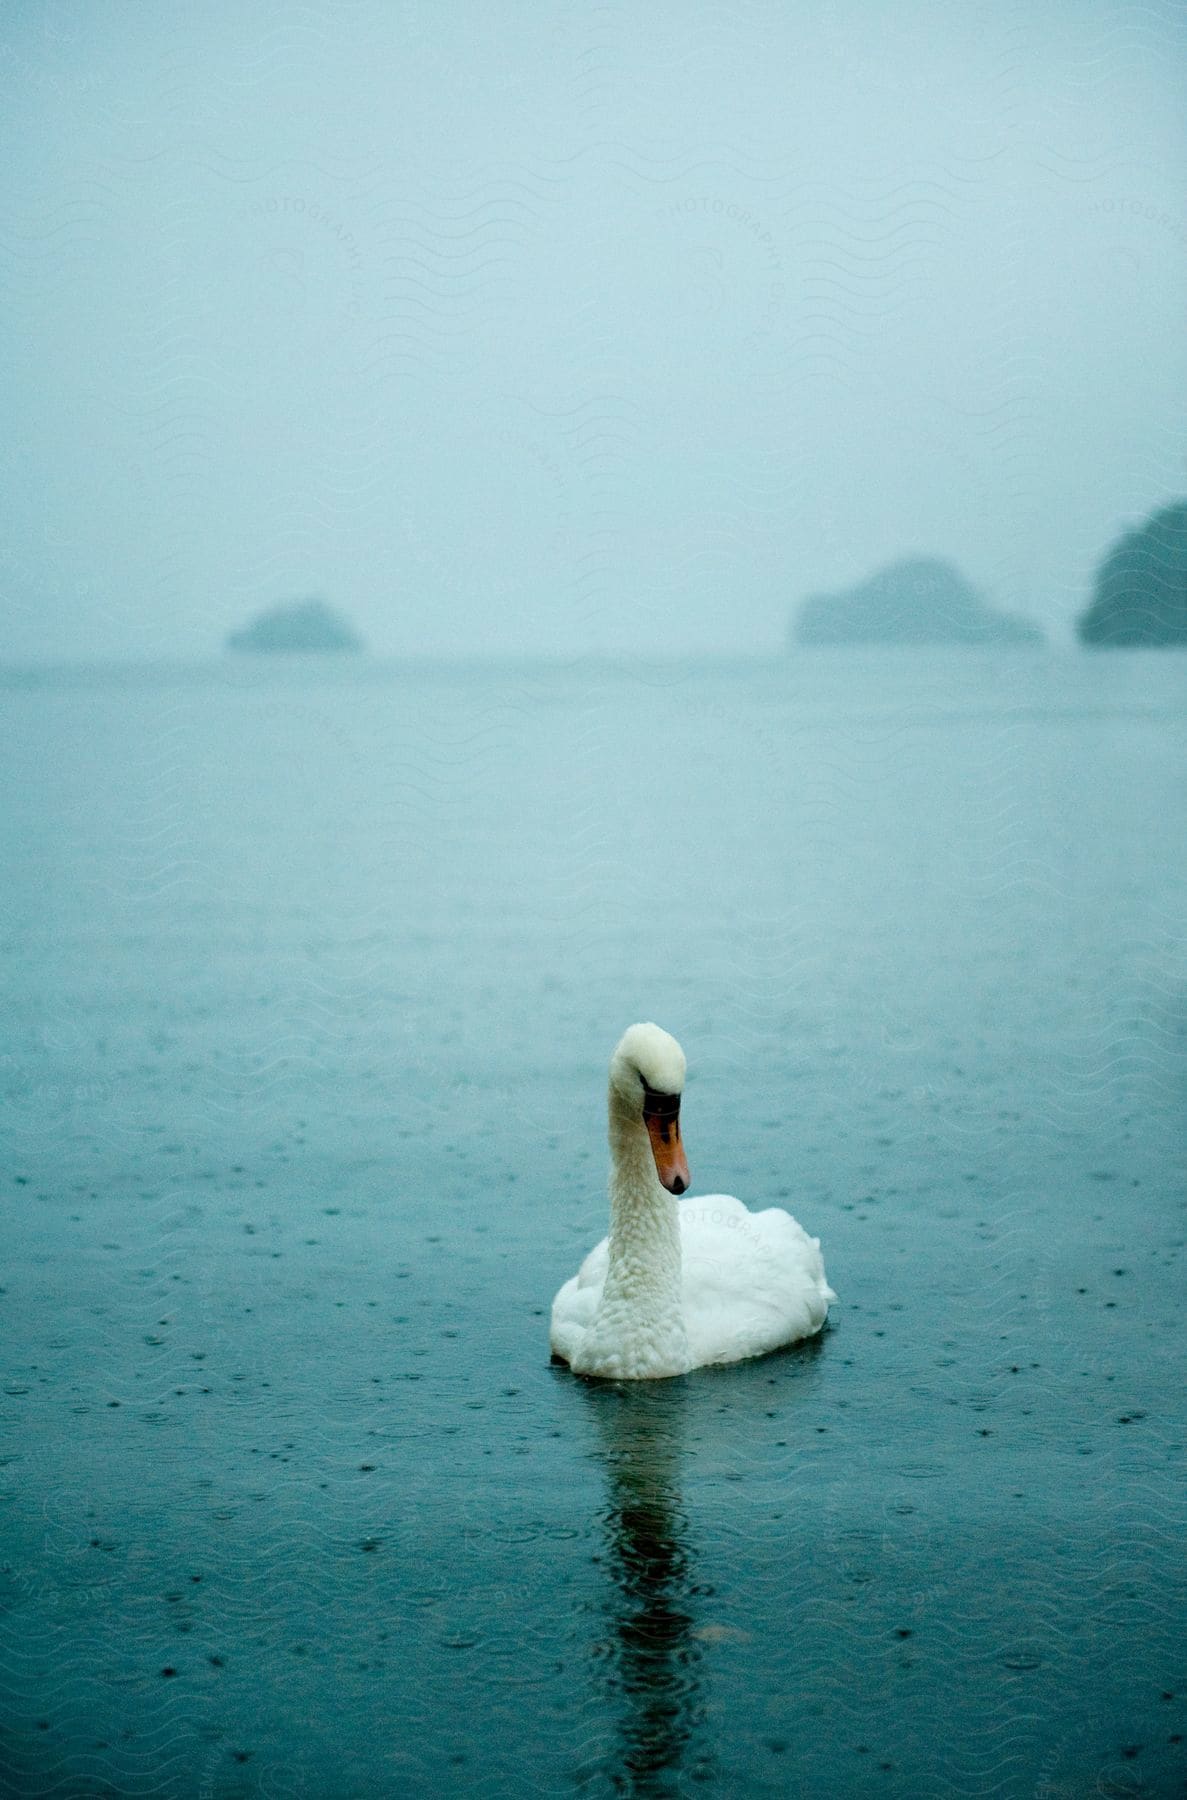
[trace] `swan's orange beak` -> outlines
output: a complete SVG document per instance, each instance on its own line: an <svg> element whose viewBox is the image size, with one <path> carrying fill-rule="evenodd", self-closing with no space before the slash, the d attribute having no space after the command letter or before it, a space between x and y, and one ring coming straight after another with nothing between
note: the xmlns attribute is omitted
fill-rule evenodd
<svg viewBox="0 0 1187 1800"><path fill-rule="evenodd" d="M690 1184L690 1174L681 1139L678 1112L678 1098L672 1110L655 1111L645 1108L644 1119L649 1135L658 1177L665 1189L677 1195L684 1193ZM666 1105L671 1107L671 1097L663 1096Z"/></svg>

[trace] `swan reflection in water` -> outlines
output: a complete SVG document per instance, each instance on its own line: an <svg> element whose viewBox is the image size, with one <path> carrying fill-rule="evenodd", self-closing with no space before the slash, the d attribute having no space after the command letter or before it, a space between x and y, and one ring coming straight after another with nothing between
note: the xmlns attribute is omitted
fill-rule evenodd
<svg viewBox="0 0 1187 1800"><path fill-rule="evenodd" d="M604 1564L609 1576L604 1603L613 1627L606 1649L610 1688L618 1713L618 1745L609 1774L614 1791L651 1798L685 1791L685 1781L712 1783L730 1779L718 1753L707 1688L716 1644L748 1641L747 1621L730 1622L700 1575L684 1496L686 1479L695 1494L707 1495L711 1472L749 1467L760 1447L768 1419L771 1359L759 1365L666 1381L580 1382L577 1387L593 1421L596 1459L606 1471L607 1501L602 1513L607 1546ZM779 1355L780 1386L789 1408L779 1432L793 1426L794 1394L810 1394L825 1341L817 1335ZM761 1410L753 1386L756 1367L764 1384Z"/></svg>
<svg viewBox="0 0 1187 1800"><path fill-rule="evenodd" d="M583 1393L594 1418L599 1454L607 1473L608 1503L605 1509L613 1632L608 1648L614 1673L610 1681L622 1704L615 1786L628 1793L653 1796L671 1790L671 1777L688 1765L702 1780L712 1772L712 1760L702 1738L704 1703L701 1685L703 1649L696 1636L697 1587L680 1487L686 1395L683 1383L583 1383Z"/></svg>

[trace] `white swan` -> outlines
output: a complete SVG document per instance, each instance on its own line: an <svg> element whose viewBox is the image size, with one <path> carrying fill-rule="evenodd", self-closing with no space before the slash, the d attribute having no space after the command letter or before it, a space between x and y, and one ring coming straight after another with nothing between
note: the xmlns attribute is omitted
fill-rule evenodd
<svg viewBox="0 0 1187 1800"><path fill-rule="evenodd" d="M766 1353L820 1331L835 1295L826 1281L819 1245L790 1215L777 1207L753 1214L731 1195L673 1198L684 1193L690 1181L679 1130L679 1103L685 1076L685 1057L677 1041L655 1024L631 1025L613 1052L609 1079L610 1232L557 1293L551 1313L550 1348L578 1374L637 1379L675 1376L707 1364L725 1364Z"/></svg>

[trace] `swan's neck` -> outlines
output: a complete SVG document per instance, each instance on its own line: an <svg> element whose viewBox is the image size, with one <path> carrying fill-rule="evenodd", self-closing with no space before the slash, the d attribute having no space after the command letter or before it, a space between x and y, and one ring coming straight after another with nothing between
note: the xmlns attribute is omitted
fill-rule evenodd
<svg viewBox="0 0 1187 1800"><path fill-rule="evenodd" d="M591 1329L589 1351L600 1363L588 1372L627 1376L681 1372L688 1367L688 1343L683 1319L680 1226L677 1202L659 1183L647 1130L640 1120L618 1112L612 1097L610 1115L611 1154L609 1260L600 1306Z"/></svg>

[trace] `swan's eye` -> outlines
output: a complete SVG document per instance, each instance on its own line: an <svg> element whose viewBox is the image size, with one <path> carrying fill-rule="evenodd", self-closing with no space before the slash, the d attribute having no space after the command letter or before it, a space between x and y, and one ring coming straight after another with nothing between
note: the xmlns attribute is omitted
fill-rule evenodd
<svg viewBox="0 0 1187 1800"><path fill-rule="evenodd" d="M657 1163L657 1168L661 1168L661 1180L665 1179L662 1170L666 1165L672 1143L679 1149L680 1139L679 1115L680 1095L658 1092L644 1082L644 1097L642 1111L643 1122L650 1136ZM682 1187L671 1191L683 1192Z"/></svg>

